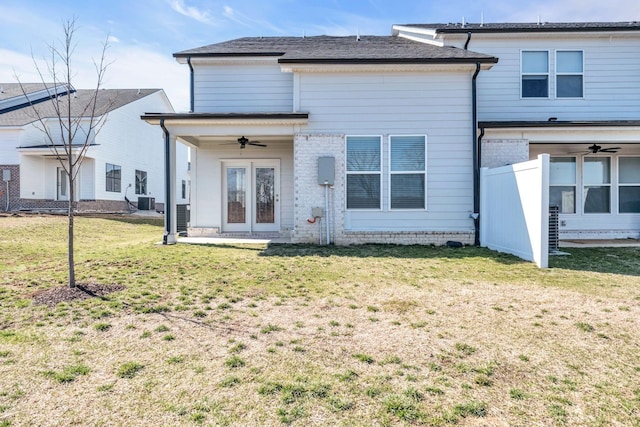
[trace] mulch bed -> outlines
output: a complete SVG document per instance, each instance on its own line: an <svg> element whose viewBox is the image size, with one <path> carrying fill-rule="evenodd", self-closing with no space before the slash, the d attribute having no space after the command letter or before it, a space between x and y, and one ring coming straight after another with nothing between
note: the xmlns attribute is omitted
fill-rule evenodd
<svg viewBox="0 0 640 427"><path fill-rule="evenodd" d="M71 288L67 285L53 288L38 292L31 296L35 304L41 305L54 306L62 302L69 302L77 300L82 300L92 298L99 298L114 292L124 290L125 286L117 284L82 283L84 284L77 284L75 288Z"/></svg>

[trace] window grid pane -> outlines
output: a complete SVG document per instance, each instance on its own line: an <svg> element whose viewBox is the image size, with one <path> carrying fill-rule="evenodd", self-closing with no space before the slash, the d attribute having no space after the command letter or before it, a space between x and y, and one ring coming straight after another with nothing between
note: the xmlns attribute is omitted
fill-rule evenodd
<svg viewBox="0 0 640 427"><path fill-rule="evenodd" d="M425 136L395 136L390 138L391 171L425 171Z"/></svg>
<svg viewBox="0 0 640 427"><path fill-rule="evenodd" d="M556 57L557 62L556 65L556 72L559 73L578 74L583 72L583 55L582 51L558 51Z"/></svg>
<svg viewBox="0 0 640 427"><path fill-rule="evenodd" d="M347 209L380 209L380 174L349 174L347 177Z"/></svg>
<svg viewBox="0 0 640 427"><path fill-rule="evenodd" d="M347 137L347 171L355 171L359 172L364 171L380 171L381 158L380 147L380 137Z"/></svg>
<svg viewBox="0 0 640 427"><path fill-rule="evenodd" d="M391 177L391 209L425 209L425 174L393 174Z"/></svg>

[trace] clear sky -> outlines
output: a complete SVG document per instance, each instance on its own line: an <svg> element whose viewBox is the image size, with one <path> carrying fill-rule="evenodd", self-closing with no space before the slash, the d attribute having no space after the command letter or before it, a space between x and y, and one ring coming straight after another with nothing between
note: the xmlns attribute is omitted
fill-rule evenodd
<svg viewBox="0 0 640 427"><path fill-rule="evenodd" d="M94 84L95 76L90 59L99 56L102 42L109 38L108 58L111 63L106 76L105 88L164 88L176 111L187 111L189 104L188 66L178 64L171 55L175 52L245 36L355 35L389 35L393 24L466 22L538 22L611 21L640 21L640 0L311 0L4 0L0 0L0 82L16 82L16 75L24 82L39 81L32 59L42 60L46 55L48 46L62 40L62 22L74 17L77 21L77 49L73 58L76 72L73 82L77 88L91 88Z"/></svg>

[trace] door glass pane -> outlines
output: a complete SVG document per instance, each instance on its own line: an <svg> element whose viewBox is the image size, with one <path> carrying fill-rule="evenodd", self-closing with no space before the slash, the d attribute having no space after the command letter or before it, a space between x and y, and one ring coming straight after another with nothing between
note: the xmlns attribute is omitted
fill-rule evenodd
<svg viewBox="0 0 640 427"><path fill-rule="evenodd" d="M256 216L255 220L257 224L265 224L263 223L273 224L275 220L274 186L275 182L275 169L271 167L264 167L266 168L257 167L255 170L255 198L256 206L255 208Z"/></svg>
<svg viewBox="0 0 640 427"><path fill-rule="evenodd" d="M227 223L246 223L246 168L227 168Z"/></svg>
<svg viewBox="0 0 640 427"><path fill-rule="evenodd" d="M68 180L66 172L62 169L58 169L58 178L59 194L59 198L66 197L68 196L67 192L68 186Z"/></svg>

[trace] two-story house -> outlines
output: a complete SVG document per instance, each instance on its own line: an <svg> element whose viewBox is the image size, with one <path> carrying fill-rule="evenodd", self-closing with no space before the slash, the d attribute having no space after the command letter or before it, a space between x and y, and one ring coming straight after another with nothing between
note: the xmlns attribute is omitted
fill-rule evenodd
<svg viewBox="0 0 640 427"><path fill-rule="evenodd" d="M524 161L543 153L551 154L549 200L560 207L563 237L637 237L640 229L640 95L640 23L581 24L395 25L391 36L243 38L176 53L177 60L190 68L192 112L185 114L145 114L143 119L164 129L168 165L177 139L192 146L193 182L190 236L269 232L290 237L295 242L331 241L340 244L372 242L413 243L478 242L479 169ZM169 243L175 239L175 227L169 219L166 232Z"/></svg>
<svg viewBox="0 0 640 427"><path fill-rule="evenodd" d="M165 182L163 151L157 142L162 136L162 131L139 120L139 115L146 111L163 111L172 114L173 108L162 89L103 89L98 92L95 118L104 122L96 134L89 135L89 143L75 182L77 209L81 211L124 212L130 209L125 197L134 205L143 200L146 208L163 209ZM79 120L79 131L86 129L90 111L85 108L94 94L93 90L74 89L68 91L66 85L40 84L1 83L0 88L0 169L2 173L0 210L62 210L67 209L70 191L68 176L60 162L65 156L56 105L65 107L70 102L72 120ZM187 148L181 145L176 154L178 167L176 175L188 187L187 167ZM186 190L177 193L177 203L187 203ZM44 126L49 128L54 141L48 140L43 131ZM82 147L77 141L73 150L74 156L81 152ZM84 141L83 135L78 134L78 140Z"/></svg>

